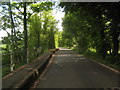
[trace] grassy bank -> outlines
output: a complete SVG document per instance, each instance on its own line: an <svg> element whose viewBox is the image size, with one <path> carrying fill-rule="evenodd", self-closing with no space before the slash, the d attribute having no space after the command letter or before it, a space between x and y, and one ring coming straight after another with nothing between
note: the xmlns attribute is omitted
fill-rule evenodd
<svg viewBox="0 0 120 90"><path fill-rule="evenodd" d="M120 55L119 55L116 57L115 58L111 57L109 56L111 55L106 56L106 58L104 59L101 58L100 55L99 55L94 51L96 50L91 50L86 52L82 52L82 53L78 51L77 52L74 48L73 51L74 49L77 53L81 54L86 57L92 60L100 63L112 68L116 70L120 70L120 62L119 58L120 60ZM116 62L112 62L115 60L116 60Z"/></svg>
<svg viewBox="0 0 120 90"><path fill-rule="evenodd" d="M92 60L99 62L103 64L112 68L116 70L120 70L120 69L119 65L118 65L114 63L114 64L106 60L96 58L96 57L90 55L84 54L82 55L84 56L91 59Z"/></svg>

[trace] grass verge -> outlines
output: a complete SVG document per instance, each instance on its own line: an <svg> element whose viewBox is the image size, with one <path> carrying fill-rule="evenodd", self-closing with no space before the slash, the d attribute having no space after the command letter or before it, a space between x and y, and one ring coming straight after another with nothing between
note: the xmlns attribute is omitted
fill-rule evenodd
<svg viewBox="0 0 120 90"><path fill-rule="evenodd" d="M119 61L119 57L116 58L117 59L117 62L116 63L112 63L111 60L109 60L108 58L105 58L105 59L101 59L101 57L96 54L96 52L91 52L90 50L89 52L81 52L76 50L76 49L71 49L74 50L76 53L81 54L83 56L87 57L88 59L91 59L92 61L95 61L104 65L105 65L115 70L120 71L120 61ZM114 59L112 58L112 59ZM110 57L111 58L111 57ZM113 61L113 60L112 61Z"/></svg>
<svg viewBox="0 0 120 90"><path fill-rule="evenodd" d="M93 56L84 54L82 55L84 56L91 59L91 60L96 61L105 65L114 69L118 71L119 69L120 71L120 67L118 65L110 63L109 61L101 59L99 59Z"/></svg>

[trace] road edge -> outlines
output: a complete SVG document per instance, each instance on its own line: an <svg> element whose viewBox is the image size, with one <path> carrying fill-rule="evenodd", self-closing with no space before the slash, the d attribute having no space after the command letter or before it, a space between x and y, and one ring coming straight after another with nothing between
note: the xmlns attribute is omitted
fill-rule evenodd
<svg viewBox="0 0 120 90"><path fill-rule="evenodd" d="M87 58L93 62L94 62L110 70L116 73L120 74L120 71L113 68L100 62L87 57ZM85 55L84 57L86 57Z"/></svg>

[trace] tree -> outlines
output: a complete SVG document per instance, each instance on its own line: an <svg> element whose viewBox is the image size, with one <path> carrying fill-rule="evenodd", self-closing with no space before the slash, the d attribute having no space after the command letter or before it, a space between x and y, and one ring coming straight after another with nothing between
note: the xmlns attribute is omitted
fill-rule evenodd
<svg viewBox="0 0 120 90"><path fill-rule="evenodd" d="M83 52L90 50L91 48L95 49L96 53L101 57L104 59L109 55L108 50L110 53L111 56L111 53L116 56L118 55L119 42L118 38L120 31L119 33L119 29L118 25L120 22L119 16L117 15L120 15L119 9L120 7L120 3L95 3L97 2L93 3L89 2L85 3L71 2L63 2L59 4L61 5L59 6L64 7L64 11L66 12L65 17L63 21L64 33L68 33L75 38L75 41L78 46L80 51L85 51ZM114 57L113 55L112 57ZM116 62L115 60L114 62Z"/></svg>
<svg viewBox="0 0 120 90"><path fill-rule="evenodd" d="M28 44L29 52L31 52L32 50L33 54L29 53L30 55L29 54L30 59L32 59L38 56L42 53L49 49L55 48L55 43L54 38L55 38L54 36L57 30L56 25L57 22L56 21L52 15L52 14L51 10L47 11L49 10L44 10L44 11L37 13L36 13L31 16L28 24L29 24L28 34L29 34Z"/></svg>
<svg viewBox="0 0 120 90"><path fill-rule="evenodd" d="M13 37L14 25L12 13L11 6L10 1L8 5L9 5L9 11L11 22L11 71L13 71L14 65L14 56L15 52L14 45Z"/></svg>
<svg viewBox="0 0 120 90"><path fill-rule="evenodd" d="M5 44L7 44L3 51L5 53L3 54L11 53L12 58L10 59L12 60L10 61L9 61L10 57L6 58L4 61L4 65L9 64L11 61L11 71L12 71L18 67L19 66L29 62L29 58L30 59L32 60L37 57L46 50L48 50L48 48L54 48L54 35L57 29L56 28L56 22L54 18L51 13L53 3L51 2L41 2L37 3L33 2L11 2L13 3L7 2L3 2L1 6L2 6L1 18L3 22L1 24L1 29L6 31L8 34L8 36L2 38L4 39L1 41ZM44 17L46 11L46 14L49 14L46 20L48 19L48 22L46 22ZM47 24L47 28L45 30L44 24L44 20ZM29 53L33 50L34 52L34 55L32 55L33 53ZM53 45L50 46L51 42L51 40ZM13 70L13 65L15 65L14 68ZM47 33L45 32L46 30L47 32ZM5 57L4 54L3 57ZM38 20L39 18L39 22ZM23 28L22 26L23 24ZM48 41L47 39L48 37Z"/></svg>
<svg viewBox="0 0 120 90"><path fill-rule="evenodd" d="M34 13L38 13L44 10L49 10L53 8L51 8L53 4L51 2L47 2L35 3L32 4L31 2L21 2L17 4L19 5L18 7L17 5L16 7L17 3L13 3L16 4L14 6L21 14L22 15L24 16L23 22L24 24L23 23L24 27L24 58L27 62L28 64L29 60L27 56L29 55L28 54L28 36L27 31L28 33L27 28L27 23L29 19ZM27 9L30 5L31 10L32 9L32 13L30 13L31 11L30 12L28 11L27 13ZM20 8L24 8L24 12L21 11ZM21 16L20 18L22 19Z"/></svg>

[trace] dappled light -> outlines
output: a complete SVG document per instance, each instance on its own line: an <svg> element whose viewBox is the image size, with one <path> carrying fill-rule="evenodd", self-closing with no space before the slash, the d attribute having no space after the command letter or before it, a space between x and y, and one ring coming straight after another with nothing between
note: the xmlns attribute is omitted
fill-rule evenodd
<svg viewBox="0 0 120 90"><path fill-rule="evenodd" d="M107 3L99 2L62 2L54 0L51 2L46 1L46 0L30 2L18 1L10 0L10 2L4 2L2 1L0 3L0 16L1 20L0 25L0 54L2 58L0 68L2 65L2 70L0 70L2 73L3 90L5 88L19 89L26 88L30 90L33 88L91 88L95 88L99 90L98 88L104 88L102 89L111 88L114 90L114 88L119 86L118 83L118 78L120 66L120 31L120 3L116 2L105 2Z"/></svg>
<svg viewBox="0 0 120 90"><path fill-rule="evenodd" d="M72 50L70 49L59 47L60 50Z"/></svg>

